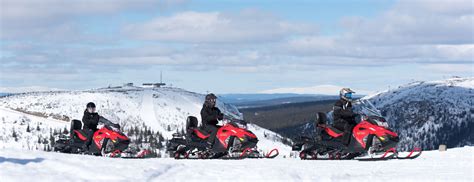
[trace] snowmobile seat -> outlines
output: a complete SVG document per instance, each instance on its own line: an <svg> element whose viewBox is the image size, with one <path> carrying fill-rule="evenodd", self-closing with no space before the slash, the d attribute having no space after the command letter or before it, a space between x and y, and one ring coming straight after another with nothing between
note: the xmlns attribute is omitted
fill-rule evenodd
<svg viewBox="0 0 474 182"><path fill-rule="evenodd" d="M87 136L86 138L87 134L82 130L73 130L73 134L72 135L78 136L76 137L83 141L87 140ZM75 138L74 136L71 138Z"/></svg>
<svg viewBox="0 0 474 182"><path fill-rule="evenodd" d="M318 112L317 117L315 122L316 126L323 125L327 124L327 118L326 114L322 112Z"/></svg>
<svg viewBox="0 0 474 182"><path fill-rule="evenodd" d="M198 121L196 117L192 116L188 116L187 119L186 124L186 128L187 130L192 129L194 129L198 127Z"/></svg>
<svg viewBox="0 0 474 182"><path fill-rule="evenodd" d="M336 128L330 125L326 125L324 129L324 131L332 137L337 138L343 136L344 132L339 130Z"/></svg>
<svg viewBox="0 0 474 182"><path fill-rule="evenodd" d="M187 120L186 125L187 134L189 135L194 134L198 136L199 138L204 139L208 138L210 134L206 131L201 128L198 127L198 121L196 117L192 116L188 116Z"/></svg>
<svg viewBox="0 0 474 182"><path fill-rule="evenodd" d="M73 134L75 130L81 130L82 128L82 122L79 120L73 119L71 122L70 132L69 132L71 136L71 138L73 138Z"/></svg>
<svg viewBox="0 0 474 182"><path fill-rule="evenodd" d="M202 139L206 139L211 135L206 131L201 129L201 128L197 128L192 131L200 138Z"/></svg>

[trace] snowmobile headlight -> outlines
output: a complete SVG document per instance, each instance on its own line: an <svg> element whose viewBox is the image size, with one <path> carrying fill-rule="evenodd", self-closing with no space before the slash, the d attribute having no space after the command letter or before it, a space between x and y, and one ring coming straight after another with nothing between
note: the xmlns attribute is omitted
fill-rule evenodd
<svg viewBox="0 0 474 182"><path fill-rule="evenodd" d="M239 138L240 141L244 141L244 138L242 137Z"/></svg>
<svg viewBox="0 0 474 182"><path fill-rule="evenodd" d="M389 127L387 122L382 121L378 120L375 120L378 126L381 126L387 128Z"/></svg>
<svg viewBox="0 0 474 182"><path fill-rule="evenodd" d="M247 125L245 125L241 123L236 122L236 125L240 128L247 129Z"/></svg>

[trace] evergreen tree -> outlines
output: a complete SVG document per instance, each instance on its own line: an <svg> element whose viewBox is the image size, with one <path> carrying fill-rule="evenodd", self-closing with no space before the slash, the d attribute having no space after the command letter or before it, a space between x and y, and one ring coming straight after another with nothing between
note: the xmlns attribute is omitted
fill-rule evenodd
<svg viewBox="0 0 474 182"><path fill-rule="evenodd" d="M50 139L48 140L50 140L50 144L53 145L55 144L55 139L53 135L50 135Z"/></svg>
<svg viewBox="0 0 474 182"><path fill-rule="evenodd" d="M157 131L158 138L160 142L163 142L165 140L161 133L158 133Z"/></svg>
<svg viewBox="0 0 474 182"><path fill-rule="evenodd" d="M31 132L30 125L28 123L27 127L26 132L29 132L27 133Z"/></svg>
<svg viewBox="0 0 474 182"><path fill-rule="evenodd" d="M18 135L17 132L13 129L12 136L15 140L17 143L18 139Z"/></svg>

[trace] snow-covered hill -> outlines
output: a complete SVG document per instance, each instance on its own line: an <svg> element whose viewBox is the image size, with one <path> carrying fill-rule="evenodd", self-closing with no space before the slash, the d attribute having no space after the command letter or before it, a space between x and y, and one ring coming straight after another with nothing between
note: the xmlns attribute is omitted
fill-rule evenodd
<svg viewBox="0 0 474 182"><path fill-rule="evenodd" d="M17 181L286 181L415 181L474 181L473 160L474 147L453 148L445 152L427 151L421 156L414 160L402 160L371 162L347 161L303 161L296 158L229 160L176 160L168 158L156 159L143 159L134 160L65 154L37 151L26 151L14 149L0 149L0 174L2 182Z"/></svg>
<svg viewBox="0 0 474 182"><path fill-rule="evenodd" d="M57 133L69 128L69 119L81 119L87 102L92 102L96 103L99 114L112 121L120 123L124 130L138 127L150 129L166 138L171 138L172 134L184 130L187 116L192 115L199 117L199 113L203 103L204 95L191 92L176 88L149 88L128 87L124 88L103 89L84 91L67 91L35 92L19 94L0 98L0 111L1 115L0 136L0 148L46 149L46 145L52 141L52 133ZM260 139L259 147L268 150L272 147L277 147L284 151L290 151L289 147L280 143L281 137L268 130L259 127L251 124L249 128L254 131ZM242 118L241 113L233 106L218 101L218 106L228 117Z"/></svg>
<svg viewBox="0 0 474 182"><path fill-rule="evenodd" d="M411 83L392 90L385 91L364 97L363 99L368 100L376 106L376 107L388 121L391 128L399 133L401 140L398 148L408 150L415 146L420 147L426 150L438 148L439 144L447 144L450 148L455 147L470 146L474 145L474 110L473 106L474 98L474 78L453 78L447 80ZM298 125L284 129L282 132L293 134L294 137L301 136L314 136L314 122L308 122L303 124ZM329 112L328 118L333 117Z"/></svg>
<svg viewBox="0 0 474 182"><path fill-rule="evenodd" d="M473 106L474 98L474 78L453 78L445 80L425 82L417 82L405 85L395 89L378 93L364 98L370 100L382 113L388 121L390 126L398 132L401 137L400 146L404 147L413 146L419 146L425 149L436 149L439 144L446 144L450 147L455 147L469 145L474 145L474 110Z"/></svg>

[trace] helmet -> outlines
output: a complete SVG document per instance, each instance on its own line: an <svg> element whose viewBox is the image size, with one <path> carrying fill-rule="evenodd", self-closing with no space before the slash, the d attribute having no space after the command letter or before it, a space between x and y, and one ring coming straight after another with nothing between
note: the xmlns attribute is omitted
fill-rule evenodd
<svg viewBox="0 0 474 182"><path fill-rule="evenodd" d="M349 88L342 88L340 91L340 98L347 101L352 101L352 94L355 93L354 91Z"/></svg>
<svg viewBox="0 0 474 182"><path fill-rule="evenodd" d="M86 108L96 108L96 106L93 102L89 102L86 106Z"/></svg>
<svg viewBox="0 0 474 182"><path fill-rule="evenodd" d="M86 106L86 108L87 112L91 113L95 113L96 111L96 106L93 102L89 102Z"/></svg>
<svg viewBox="0 0 474 182"><path fill-rule="evenodd" d="M210 93L206 95L205 100L205 105L209 107L213 107L215 106L217 97L212 93Z"/></svg>

